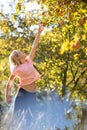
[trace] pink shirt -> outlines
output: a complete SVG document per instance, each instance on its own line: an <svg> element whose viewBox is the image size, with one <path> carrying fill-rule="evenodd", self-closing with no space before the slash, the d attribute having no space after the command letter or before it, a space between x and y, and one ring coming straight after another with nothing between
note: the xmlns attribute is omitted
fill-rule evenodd
<svg viewBox="0 0 87 130"><path fill-rule="evenodd" d="M32 83L39 79L39 75L35 68L34 68L32 60L31 61L30 57L28 57L27 61L24 63L18 66L15 66L12 70L12 74L18 77L19 79L19 83L20 81L19 87L20 87L31 84Z"/></svg>

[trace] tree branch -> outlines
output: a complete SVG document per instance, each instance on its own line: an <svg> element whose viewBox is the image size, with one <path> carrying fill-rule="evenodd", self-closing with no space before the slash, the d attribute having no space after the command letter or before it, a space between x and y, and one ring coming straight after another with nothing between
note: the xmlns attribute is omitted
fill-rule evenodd
<svg viewBox="0 0 87 130"><path fill-rule="evenodd" d="M78 83L80 78L82 77L80 76L83 76L87 69L87 67L85 68L84 68L82 72L81 72L79 77L77 79L74 84L74 86L71 93L69 97L70 99L72 97L73 93L74 92L76 87Z"/></svg>

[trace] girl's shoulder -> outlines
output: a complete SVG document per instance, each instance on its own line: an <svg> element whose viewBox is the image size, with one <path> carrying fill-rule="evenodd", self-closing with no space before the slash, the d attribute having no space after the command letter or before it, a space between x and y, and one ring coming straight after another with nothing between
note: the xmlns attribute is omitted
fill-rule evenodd
<svg viewBox="0 0 87 130"><path fill-rule="evenodd" d="M33 62L31 58L29 57L31 56L27 56L26 58L26 62L32 64L33 64Z"/></svg>
<svg viewBox="0 0 87 130"><path fill-rule="evenodd" d="M15 66L11 69L11 72L14 76L18 70L18 68L19 67Z"/></svg>

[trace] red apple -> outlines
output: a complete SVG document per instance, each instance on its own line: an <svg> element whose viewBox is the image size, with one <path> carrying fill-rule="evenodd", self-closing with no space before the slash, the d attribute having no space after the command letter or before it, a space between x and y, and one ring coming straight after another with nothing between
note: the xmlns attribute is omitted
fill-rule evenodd
<svg viewBox="0 0 87 130"><path fill-rule="evenodd" d="M42 15L45 15L46 12L44 12L46 11L42 12Z"/></svg>
<svg viewBox="0 0 87 130"><path fill-rule="evenodd" d="M79 48L81 43L80 43L79 39L77 42L72 45L72 49L75 50Z"/></svg>
<svg viewBox="0 0 87 130"><path fill-rule="evenodd" d="M64 26L65 25L64 21L61 20L60 22L60 26Z"/></svg>
<svg viewBox="0 0 87 130"><path fill-rule="evenodd" d="M47 13L51 16L52 16L52 13L51 12Z"/></svg>
<svg viewBox="0 0 87 130"><path fill-rule="evenodd" d="M39 23L43 25L44 26L48 24L45 22L41 22Z"/></svg>
<svg viewBox="0 0 87 130"><path fill-rule="evenodd" d="M85 18L80 18L78 21L79 25L82 26L84 24L85 20Z"/></svg>

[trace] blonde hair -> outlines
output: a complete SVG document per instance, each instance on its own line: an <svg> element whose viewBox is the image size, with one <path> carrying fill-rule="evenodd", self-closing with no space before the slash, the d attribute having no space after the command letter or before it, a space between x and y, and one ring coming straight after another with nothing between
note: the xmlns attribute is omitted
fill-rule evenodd
<svg viewBox="0 0 87 130"><path fill-rule="evenodd" d="M12 51L12 52L9 57L9 61L10 65L18 66L18 65L22 64L20 60L19 55L20 51L19 50L16 50Z"/></svg>

